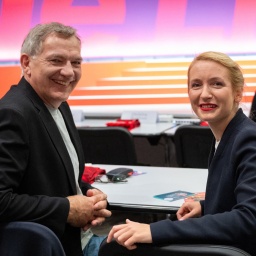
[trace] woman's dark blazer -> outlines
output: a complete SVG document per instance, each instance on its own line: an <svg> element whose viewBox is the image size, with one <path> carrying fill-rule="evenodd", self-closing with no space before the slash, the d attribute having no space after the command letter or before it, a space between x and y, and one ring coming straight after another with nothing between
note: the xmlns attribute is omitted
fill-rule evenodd
<svg viewBox="0 0 256 256"><path fill-rule="evenodd" d="M206 196L205 201L202 201L202 212L203 216L199 218L193 218L181 221L170 221L166 220L159 222L151 223L151 229L152 237L154 243L197 243L220 244L232 245L243 249L252 255L256 255L256 123L245 116L240 108L234 117L230 122L224 132L216 151L214 142L209 159L208 178L206 189Z"/></svg>
<svg viewBox="0 0 256 256"><path fill-rule="evenodd" d="M74 172L71 160L60 133L50 113L43 102L26 80L23 77L17 86L12 86L5 96L0 100L0 222L21 221L30 221L40 223L52 229L58 236L61 240L67 255L81 255L80 228L76 228L72 227L66 223L69 210L69 203L66 197L72 195L76 195L76 188ZM62 114L72 141L78 156L80 173L79 182L84 168L84 158L81 143L68 105L65 101L59 108ZM87 184L85 190L89 188L90 184Z"/></svg>

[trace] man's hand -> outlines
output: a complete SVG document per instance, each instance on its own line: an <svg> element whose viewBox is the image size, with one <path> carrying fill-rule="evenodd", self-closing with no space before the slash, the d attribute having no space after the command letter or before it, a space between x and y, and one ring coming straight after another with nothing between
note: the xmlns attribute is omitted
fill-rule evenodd
<svg viewBox="0 0 256 256"><path fill-rule="evenodd" d="M94 217L90 224L93 226L101 225L105 220L106 217L110 217L112 213L108 210L106 209L107 205L107 196L105 199L96 203L93 208L94 212L93 215ZM86 194L88 197L92 197L98 195L104 194L103 192L97 189L89 189Z"/></svg>
<svg viewBox="0 0 256 256"><path fill-rule="evenodd" d="M95 194L96 194L89 197L81 195L76 195L67 197L70 203L70 208L68 217L67 222L71 225L77 227L84 227L89 223L90 223L96 219L98 217L95 214L98 208L103 207L102 202L106 201L107 196L105 194L101 193Z"/></svg>

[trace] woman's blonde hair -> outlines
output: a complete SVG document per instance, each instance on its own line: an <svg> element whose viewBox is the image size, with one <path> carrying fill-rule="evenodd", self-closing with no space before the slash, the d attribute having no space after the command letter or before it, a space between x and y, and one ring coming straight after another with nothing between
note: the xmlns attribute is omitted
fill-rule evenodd
<svg viewBox="0 0 256 256"><path fill-rule="evenodd" d="M219 52L209 51L200 54L194 58L189 67L188 70L187 76L189 82L189 77L190 71L193 66L197 61L202 61L200 60L207 61L212 61L217 63L227 68L229 73L230 80L233 88L233 91L238 91L242 92L244 87L244 79L243 74L238 64L234 61L227 55L223 53Z"/></svg>

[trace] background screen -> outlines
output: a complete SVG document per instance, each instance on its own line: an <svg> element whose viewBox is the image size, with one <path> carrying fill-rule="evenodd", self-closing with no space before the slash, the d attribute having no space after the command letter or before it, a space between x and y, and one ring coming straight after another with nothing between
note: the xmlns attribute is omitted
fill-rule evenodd
<svg viewBox="0 0 256 256"><path fill-rule="evenodd" d="M116 58L168 56L193 55L206 50L217 50L232 54L254 54L256 49L256 1L252 0L60 0L0 0L0 61L18 60L20 47L25 36L29 29L38 23L54 21L58 21L76 27L83 42L83 58Z"/></svg>

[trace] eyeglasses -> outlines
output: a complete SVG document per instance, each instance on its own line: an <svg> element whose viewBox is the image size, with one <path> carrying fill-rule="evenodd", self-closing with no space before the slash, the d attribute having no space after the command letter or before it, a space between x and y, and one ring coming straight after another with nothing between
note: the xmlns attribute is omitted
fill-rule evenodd
<svg viewBox="0 0 256 256"><path fill-rule="evenodd" d="M107 175L100 175L96 176L95 181L95 182L108 183L123 183L127 182L126 176L125 175L121 175L120 174L116 175L112 175L110 179Z"/></svg>

